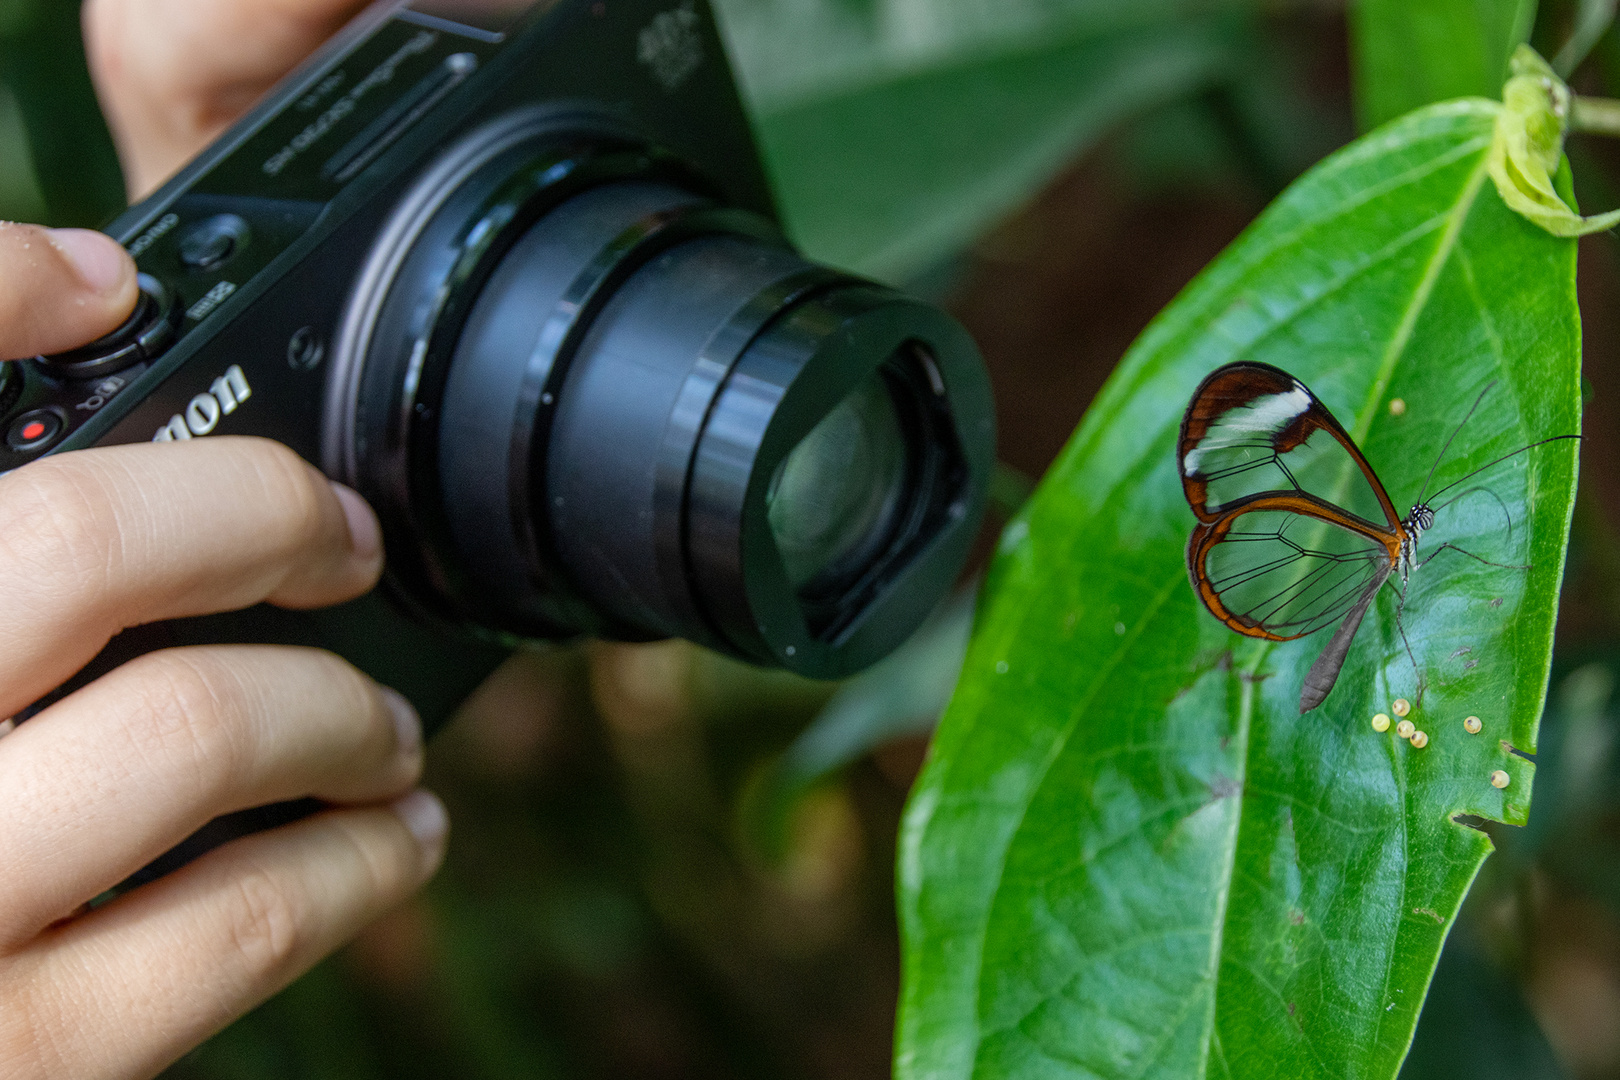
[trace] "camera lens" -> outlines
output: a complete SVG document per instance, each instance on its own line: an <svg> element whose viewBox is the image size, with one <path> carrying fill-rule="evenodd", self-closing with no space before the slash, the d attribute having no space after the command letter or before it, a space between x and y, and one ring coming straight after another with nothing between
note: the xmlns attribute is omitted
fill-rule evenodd
<svg viewBox="0 0 1620 1080"><path fill-rule="evenodd" d="M971 339L939 309L801 258L764 216L727 207L713 185L607 124L583 131L538 114L515 114L471 136L427 171L397 207L354 293L333 364L326 432L327 467L371 498L385 526L392 589L427 611L504 639L600 635L631 640L681 636L745 659L820 677L844 676L881 658L912 632L959 573L984 503L993 434L987 380Z"/></svg>
<svg viewBox="0 0 1620 1080"><path fill-rule="evenodd" d="M906 493L909 449L894 402L880 372L875 372L827 414L777 466L766 495L767 516L790 583L802 593L824 593L859 573L893 533Z"/></svg>

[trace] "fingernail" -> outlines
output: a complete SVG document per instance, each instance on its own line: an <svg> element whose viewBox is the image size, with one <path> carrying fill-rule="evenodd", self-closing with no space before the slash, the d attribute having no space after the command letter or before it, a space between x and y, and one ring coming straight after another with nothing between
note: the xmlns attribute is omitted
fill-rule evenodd
<svg viewBox="0 0 1620 1080"><path fill-rule="evenodd" d="M415 754L422 745L422 727L419 715L410 702L399 692L388 687L381 687L381 693L390 711L396 732L398 750L401 756L410 756Z"/></svg>
<svg viewBox="0 0 1620 1080"><path fill-rule="evenodd" d="M449 828L448 814L442 802L433 794L423 789L418 789L392 803L392 809L422 848L430 852L442 847Z"/></svg>
<svg viewBox="0 0 1620 1080"><path fill-rule="evenodd" d="M382 541L379 525L375 516L363 498L354 490L340 483L332 482L332 487L343 509L351 538L351 545L356 555L367 560L375 558L381 549Z"/></svg>
<svg viewBox="0 0 1620 1080"><path fill-rule="evenodd" d="M61 253L90 288L99 294L110 294L122 285L129 268L129 258L114 240L102 233L85 229L57 229L47 231L47 237L54 248Z"/></svg>

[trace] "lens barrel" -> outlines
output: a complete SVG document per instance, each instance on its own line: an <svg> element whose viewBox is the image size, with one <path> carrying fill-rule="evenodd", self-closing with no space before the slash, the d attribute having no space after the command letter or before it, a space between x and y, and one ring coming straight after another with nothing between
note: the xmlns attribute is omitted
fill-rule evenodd
<svg viewBox="0 0 1620 1080"><path fill-rule="evenodd" d="M888 653L911 633L959 573L982 511L994 436L987 380L973 342L948 315L900 293L803 260L764 217L724 206L712 186L606 122L523 112L475 133L439 161L401 202L353 296L334 367L327 420L327 465L373 500L384 523L393 589L432 613L505 638L561 638L586 633L632 640L681 636L746 659L824 678L850 674Z"/></svg>

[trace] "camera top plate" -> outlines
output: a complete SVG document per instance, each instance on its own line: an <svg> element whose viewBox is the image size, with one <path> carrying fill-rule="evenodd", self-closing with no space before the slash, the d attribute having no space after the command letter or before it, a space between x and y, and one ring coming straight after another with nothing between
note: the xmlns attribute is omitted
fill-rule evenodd
<svg viewBox="0 0 1620 1080"><path fill-rule="evenodd" d="M135 258L141 271L164 284L182 314L166 352L90 378L72 378L44 363L24 362L8 393L10 412L47 410L62 421L53 441L20 449L0 444L0 472L47 453L100 443L143 441L174 432L261 434L284 441L312 460L320 460L320 395L342 305L386 214L423 168L471 128L508 110L552 104L602 111L715 178L727 201L773 217L774 208L712 19L702 0L385 0L367 9L174 178L106 228ZM253 408L240 408L215 391L218 410L202 400L234 364L254 393ZM184 423L194 403L204 424Z"/></svg>

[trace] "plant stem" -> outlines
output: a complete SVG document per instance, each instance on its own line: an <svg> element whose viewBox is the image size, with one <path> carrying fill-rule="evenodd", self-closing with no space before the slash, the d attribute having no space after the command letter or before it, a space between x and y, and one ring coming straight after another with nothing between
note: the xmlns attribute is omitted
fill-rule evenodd
<svg viewBox="0 0 1620 1080"><path fill-rule="evenodd" d="M1620 100L1579 96L1574 96L1571 107L1570 126L1572 131L1615 136L1620 136Z"/></svg>

